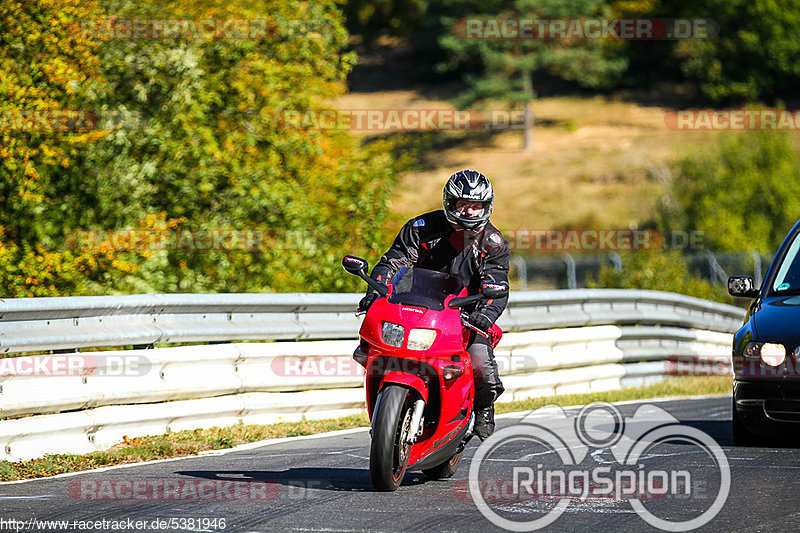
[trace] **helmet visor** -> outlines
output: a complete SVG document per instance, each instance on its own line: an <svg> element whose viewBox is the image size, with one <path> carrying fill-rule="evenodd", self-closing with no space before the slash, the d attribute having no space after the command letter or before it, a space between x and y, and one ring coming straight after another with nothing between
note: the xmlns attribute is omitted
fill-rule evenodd
<svg viewBox="0 0 800 533"><path fill-rule="evenodd" d="M490 202L473 201L469 200L459 199L452 203L454 204L452 208L454 214L460 218L467 220L481 220L486 215Z"/></svg>

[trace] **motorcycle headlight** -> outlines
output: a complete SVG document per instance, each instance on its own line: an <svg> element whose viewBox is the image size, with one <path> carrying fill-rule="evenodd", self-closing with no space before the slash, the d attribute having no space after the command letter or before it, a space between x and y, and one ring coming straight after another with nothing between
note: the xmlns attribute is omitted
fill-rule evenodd
<svg viewBox="0 0 800 533"><path fill-rule="evenodd" d="M770 366L778 366L785 360L786 354L786 349L784 344L752 342L746 346L745 355L752 357L760 357L763 362Z"/></svg>
<svg viewBox="0 0 800 533"><path fill-rule="evenodd" d="M416 328L410 331L408 339L408 349L421 351L429 349L435 340L437 335L437 331L432 329Z"/></svg>
<svg viewBox="0 0 800 533"><path fill-rule="evenodd" d="M396 347L402 347L404 336L404 330L403 326L389 322L383 322L382 331L382 339L385 344Z"/></svg>

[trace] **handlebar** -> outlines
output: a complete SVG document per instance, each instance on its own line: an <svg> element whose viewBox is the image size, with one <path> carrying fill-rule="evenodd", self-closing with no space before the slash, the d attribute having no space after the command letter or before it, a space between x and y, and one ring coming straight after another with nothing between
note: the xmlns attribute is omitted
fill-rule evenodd
<svg viewBox="0 0 800 533"><path fill-rule="evenodd" d="M453 308L457 308L461 307L466 306L484 299L484 296L480 293L476 294L462 297L458 297L454 298L448 303L448 307Z"/></svg>

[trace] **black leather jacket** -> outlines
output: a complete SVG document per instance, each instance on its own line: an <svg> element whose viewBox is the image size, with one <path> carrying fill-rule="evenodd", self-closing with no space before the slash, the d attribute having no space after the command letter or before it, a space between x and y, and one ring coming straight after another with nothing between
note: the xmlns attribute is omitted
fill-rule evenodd
<svg viewBox="0 0 800 533"><path fill-rule="evenodd" d="M384 283L388 282L400 268L414 266L448 273L457 276L468 289L470 295L479 292L480 283L485 281L508 282L510 255L508 244L501 234L489 221L480 232L468 230L455 230L447 220L442 209L418 216L408 221L399 232L392 245L372 271L372 276ZM494 323L506 307L507 297L500 299L481 301L476 308Z"/></svg>

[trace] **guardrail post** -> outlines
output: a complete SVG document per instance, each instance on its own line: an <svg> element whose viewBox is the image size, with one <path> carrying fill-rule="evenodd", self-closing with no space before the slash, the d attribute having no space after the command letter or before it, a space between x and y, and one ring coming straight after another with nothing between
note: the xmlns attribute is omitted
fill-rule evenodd
<svg viewBox="0 0 800 533"><path fill-rule="evenodd" d="M762 278L761 257L759 253L754 250L750 252L753 259L754 265L754 283L756 287L760 287L762 282Z"/></svg>
<svg viewBox="0 0 800 533"><path fill-rule="evenodd" d="M709 262L709 266L711 282L714 283L719 279L721 282L726 283L728 276L727 274L721 266L714 255L711 251L707 251L706 255Z"/></svg>
<svg viewBox="0 0 800 533"><path fill-rule="evenodd" d="M522 256L514 256L512 261L515 266L517 270L517 275L520 285L521 290L527 290L527 263Z"/></svg>
<svg viewBox="0 0 800 533"><path fill-rule="evenodd" d="M623 265L621 257L618 253L614 252L609 253L609 258L615 270L620 271L620 273L623 269Z"/></svg>
<svg viewBox="0 0 800 533"><path fill-rule="evenodd" d="M576 270L576 265L574 259L571 255L567 253L563 253L562 256L566 264L567 268L567 284L569 289L577 289Z"/></svg>

